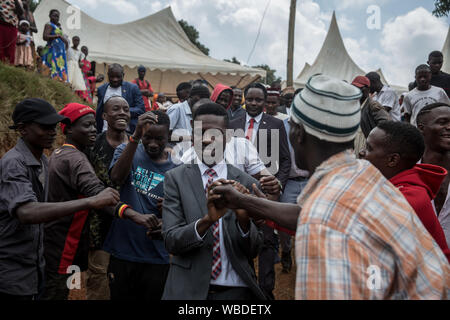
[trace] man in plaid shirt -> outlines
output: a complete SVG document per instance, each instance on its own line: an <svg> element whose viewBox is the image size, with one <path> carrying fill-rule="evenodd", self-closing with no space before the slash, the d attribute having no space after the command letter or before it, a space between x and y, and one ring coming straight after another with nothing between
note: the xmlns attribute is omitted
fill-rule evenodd
<svg viewBox="0 0 450 320"><path fill-rule="evenodd" d="M295 249L297 270L296 277L296 299L446 299L450 286L450 266L442 252L401 193L383 177L379 171L367 161L356 159L352 149L353 141L360 123L360 90L342 81L321 75L311 77L305 89L296 97L292 108L290 138L299 168L314 172L307 185L298 199L298 205L276 203L235 192L230 186L219 186L214 189L215 194L222 194L229 207L246 209L250 215L271 219L281 226L296 230Z"/></svg>

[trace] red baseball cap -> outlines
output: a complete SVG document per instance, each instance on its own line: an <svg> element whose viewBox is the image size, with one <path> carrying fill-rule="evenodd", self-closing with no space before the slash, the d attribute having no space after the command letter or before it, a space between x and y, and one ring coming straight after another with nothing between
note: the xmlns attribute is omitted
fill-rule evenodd
<svg viewBox="0 0 450 320"><path fill-rule="evenodd" d="M77 103L68 103L59 113L59 114L69 119L71 124L72 123L73 123L78 119L87 114L93 113L95 117L95 112L91 107ZM61 122L61 128L63 133L65 133L65 130L66 124L65 124Z"/></svg>
<svg viewBox="0 0 450 320"><path fill-rule="evenodd" d="M358 76L353 80L352 85L353 85L359 88L361 88L365 86L370 87L370 81L367 77L363 76Z"/></svg>

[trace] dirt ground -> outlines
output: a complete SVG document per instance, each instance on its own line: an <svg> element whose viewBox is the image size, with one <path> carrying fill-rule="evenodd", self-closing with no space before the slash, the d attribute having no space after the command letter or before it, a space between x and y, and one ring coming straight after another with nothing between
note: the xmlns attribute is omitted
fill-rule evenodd
<svg viewBox="0 0 450 320"><path fill-rule="evenodd" d="M281 262L275 265L276 279L274 294L276 300L293 300L295 296L295 272L296 268L294 263L290 273L286 274L282 272ZM69 300L86 300L86 291L84 286L79 290L71 290L69 297ZM85 282L85 274L83 271L82 276L82 284L86 283ZM255 263L255 267L257 268L257 263Z"/></svg>

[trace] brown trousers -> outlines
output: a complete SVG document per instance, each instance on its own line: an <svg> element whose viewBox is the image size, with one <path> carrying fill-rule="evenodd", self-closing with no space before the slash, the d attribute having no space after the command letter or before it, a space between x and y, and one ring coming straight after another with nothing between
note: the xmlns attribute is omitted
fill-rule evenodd
<svg viewBox="0 0 450 320"><path fill-rule="evenodd" d="M110 258L110 254L102 250L91 250L89 253L88 267L86 283L86 294L87 300L110 300L110 294L109 283L107 273Z"/></svg>

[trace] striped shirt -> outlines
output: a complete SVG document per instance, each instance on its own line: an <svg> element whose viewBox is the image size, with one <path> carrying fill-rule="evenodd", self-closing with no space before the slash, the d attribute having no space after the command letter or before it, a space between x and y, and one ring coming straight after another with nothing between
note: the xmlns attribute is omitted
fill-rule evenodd
<svg viewBox="0 0 450 320"><path fill-rule="evenodd" d="M446 299L450 286L450 265L439 247L424 227L414 211L399 191L381 175L379 171L367 161L357 160L352 152L348 150L332 157L317 168L305 189L299 197L298 202L302 209L298 222L295 243L297 271L296 278L296 299Z"/></svg>

